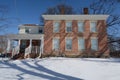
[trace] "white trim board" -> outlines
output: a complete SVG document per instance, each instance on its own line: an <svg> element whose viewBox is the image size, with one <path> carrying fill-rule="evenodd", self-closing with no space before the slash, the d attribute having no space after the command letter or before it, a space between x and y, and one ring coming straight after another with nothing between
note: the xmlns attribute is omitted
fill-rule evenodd
<svg viewBox="0 0 120 80"><path fill-rule="evenodd" d="M42 15L42 17L46 20L106 20L107 19L109 15Z"/></svg>

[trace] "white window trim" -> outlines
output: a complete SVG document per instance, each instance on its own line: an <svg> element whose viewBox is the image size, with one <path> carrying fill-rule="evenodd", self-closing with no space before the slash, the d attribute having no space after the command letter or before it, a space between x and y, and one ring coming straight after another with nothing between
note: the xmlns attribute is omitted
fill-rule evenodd
<svg viewBox="0 0 120 80"><path fill-rule="evenodd" d="M80 50L79 41L80 38L83 39L84 39L84 49L86 49L85 38L85 37L78 37L78 51L82 51Z"/></svg>
<svg viewBox="0 0 120 80"><path fill-rule="evenodd" d="M98 39L98 37L91 37L91 39Z"/></svg>
<svg viewBox="0 0 120 80"><path fill-rule="evenodd" d="M94 51L97 51L99 50L99 44L98 37L91 37L91 39L97 39L97 50ZM91 44L91 48L92 48L92 44L90 43ZM90 41L91 43L91 40Z"/></svg>
<svg viewBox="0 0 120 80"><path fill-rule="evenodd" d="M29 34L30 32L30 28L26 27L25 26L25 33ZM26 31L27 29L28 31L27 33Z"/></svg>
<svg viewBox="0 0 120 80"><path fill-rule="evenodd" d="M90 21L90 24L92 23L91 22L95 22L96 24L96 32L91 32L91 25L90 27L90 32L93 33L97 33L98 32L97 27L97 22L99 21Z"/></svg>
<svg viewBox="0 0 120 80"><path fill-rule="evenodd" d="M67 49L66 45L67 39L73 39L72 37L65 37L65 51L72 51L72 49ZM72 41L73 44L73 40ZM73 45L72 44L72 46L73 46Z"/></svg>
<svg viewBox="0 0 120 80"><path fill-rule="evenodd" d="M78 21L77 23L78 29L78 33L84 33L85 31L85 21ZM83 32L79 32L79 28L78 23L80 22L84 23L83 30Z"/></svg>
<svg viewBox="0 0 120 80"><path fill-rule="evenodd" d="M73 30L73 28L71 32L67 32L67 28L66 24L67 22L71 22L73 26L73 21L65 21L65 32L67 33L71 33ZM72 26L71 25L71 27L72 27Z"/></svg>
<svg viewBox="0 0 120 80"><path fill-rule="evenodd" d="M59 39L59 49L60 47L60 37L55 37L52 39L52 50L54 50L54 40L55 38L58 39ZM55 51L59 51L57 50L55 50Z"/></svg>
<svg viewBox="0 0 120 80"><path fill-rule="evenodd" d="M61 21L53 21L53 33L59 33L60 31L60 25ZM58 22L59 24L59 32L54 32L54 23L55 23Z"/></svg>

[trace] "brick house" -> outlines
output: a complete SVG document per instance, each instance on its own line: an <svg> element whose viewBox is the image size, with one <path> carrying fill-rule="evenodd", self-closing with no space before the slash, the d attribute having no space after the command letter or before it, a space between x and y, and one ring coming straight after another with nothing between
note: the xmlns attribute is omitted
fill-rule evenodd
<svg viewBox="0 0 120 80"><path fill-rule="evenodd" d="M87 57L91 56L96 57L109 56L109 50L107 44L107 37L106 24L106 20L108 16L109 15L42 15L45 21L44 28L44 54L42 55L51 55L58 56L62 55L74 57L79 56L87 56Z"/></svg>
<svg viewBox="0 0 120 80"><path fill-rule="evenodd" d="M44 26L42 26L34 24L24 24L19 26L19 33L17 34L7 35L8 41L8 45L6 51L8 53L12 53L12 57L15 57L13 56L18 55L18 57L22 55L23 57L21 58L25 58L25 56L30 54L31 55L35 57L36 57L36 54L38 54L40 58L42 54L42 56L57 56L76 57L108 57L109 55L109 51L107 43L107 39L106 22L108 15L90 15L88 14L86 8L84 11L84 15L67 15L63 14L59 15L42 15L45 21ZM17 41L17 45L15 46L11 46L12 41ZM29 57L31 57L30 55Z"/></svg>

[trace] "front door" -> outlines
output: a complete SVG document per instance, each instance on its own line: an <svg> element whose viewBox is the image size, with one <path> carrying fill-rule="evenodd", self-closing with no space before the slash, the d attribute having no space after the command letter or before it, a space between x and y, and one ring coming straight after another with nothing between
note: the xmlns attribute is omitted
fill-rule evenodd
<svg viewBox="0 0 120 80"><path fill-rule="evenodd" d="M25 49L27 46L27 40L21 40L20 49L20 53L25 53Z"/></svg>

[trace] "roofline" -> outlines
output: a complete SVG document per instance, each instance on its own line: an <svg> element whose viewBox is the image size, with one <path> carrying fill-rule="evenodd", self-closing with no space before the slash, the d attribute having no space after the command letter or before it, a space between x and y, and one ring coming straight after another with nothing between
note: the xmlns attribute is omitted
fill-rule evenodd
<svg viewBox="0 0 120 80"><path fill-rule="evenodd" d="M43 37L44 39L44 34L10 34L5 36L7 37L7 38L16 40L19 39L39 39Z"/></svg>
<svg viewBox="0 0 120 80"><path fill-rule="evenodd" d="M21 24L17 26L20 28L21 27L28 27L26 26L30 27L34 27L32 26L37 27L44 27L38 24L32 25L27 25Z"/></svg>
<svg viewBox="0 0 120 80"><path fill-rule="evenodd" d="M42 17L46 20L106 20L107 19L109 15L42 15Z"/></svg>

